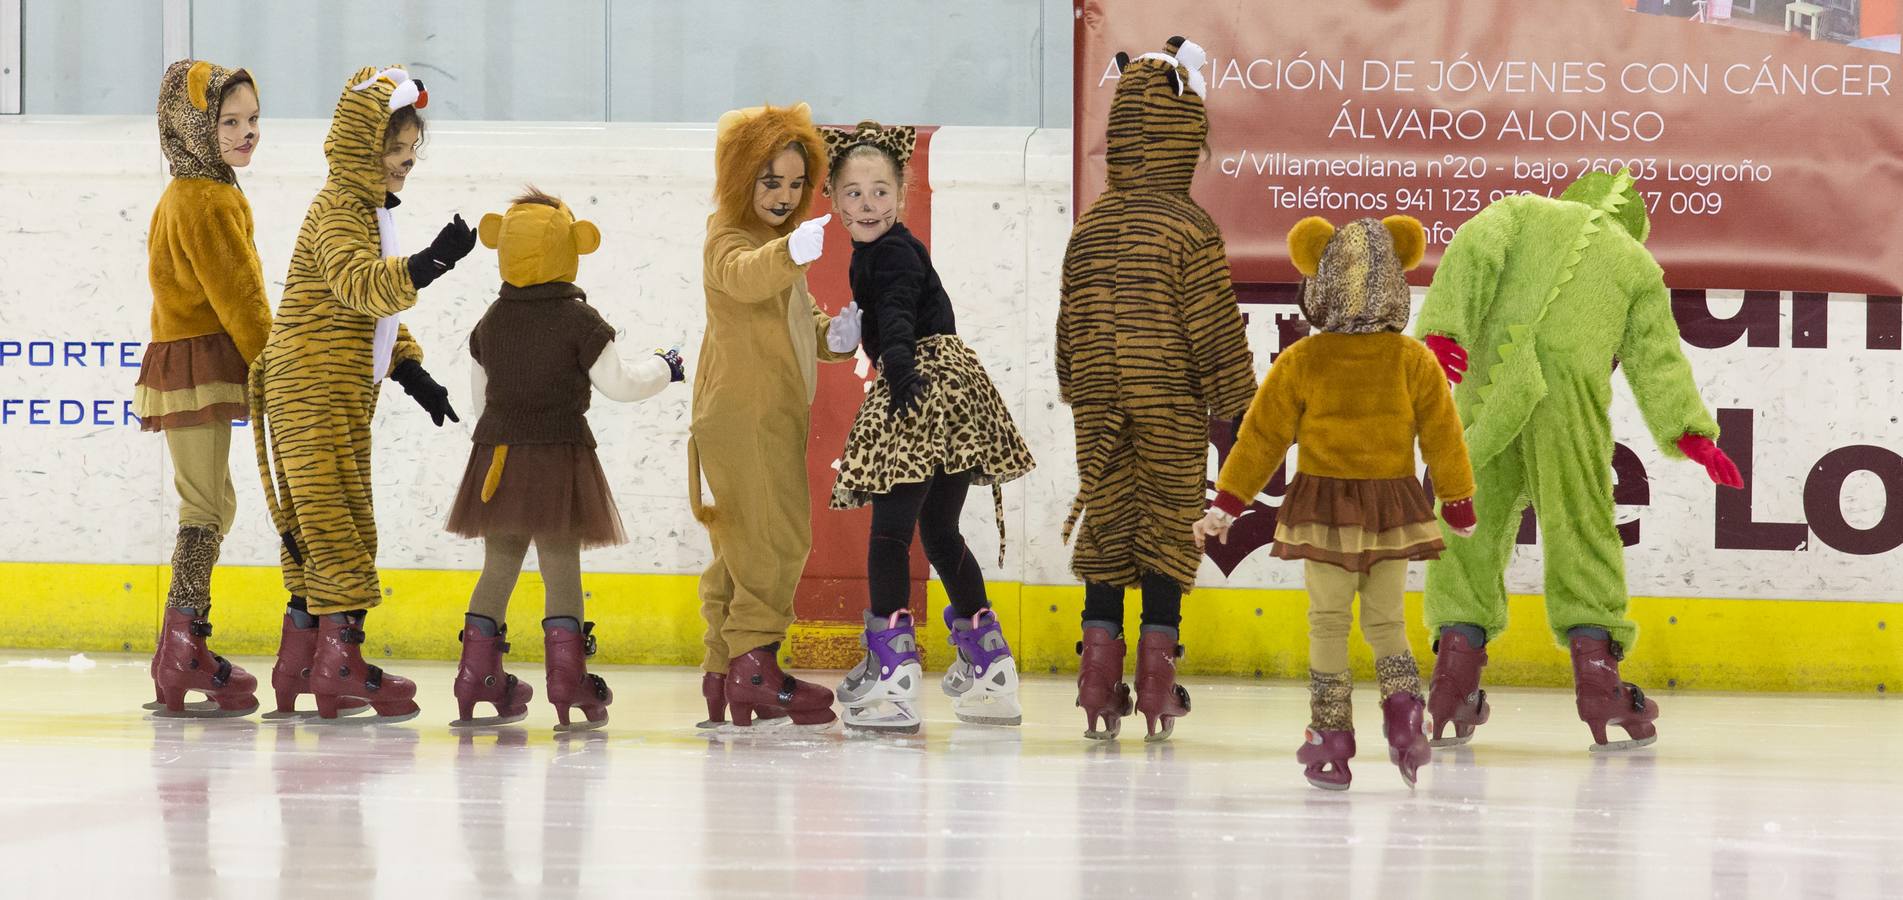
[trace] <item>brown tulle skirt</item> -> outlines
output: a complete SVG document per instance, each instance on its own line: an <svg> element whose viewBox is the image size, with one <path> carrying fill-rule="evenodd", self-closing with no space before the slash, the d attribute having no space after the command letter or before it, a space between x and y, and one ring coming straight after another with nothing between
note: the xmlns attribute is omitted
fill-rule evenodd
<svg viewBox="0 0 1903 900"><path fill-rule="evenodd" d="M592 448L573 443L509 445L497 489L487 502L482 499L483 486L494 459L494 445L475 443L446 527L447 531L470 538L501 535L576 539L584 548L625 543L627 539L607 479Z"/></svg>
<svg viewBox="0 0 1903 900"><path fill-rule="evenodd" d="M1431 502L1418 482L1411 478L1371 480L1336 479L1297 473L1278 511L1272 555L1278 558L1312 560L1332 564L1354 572L1366 572L1376 563L1389 560L1436 560L1444 545Z"/></svg>

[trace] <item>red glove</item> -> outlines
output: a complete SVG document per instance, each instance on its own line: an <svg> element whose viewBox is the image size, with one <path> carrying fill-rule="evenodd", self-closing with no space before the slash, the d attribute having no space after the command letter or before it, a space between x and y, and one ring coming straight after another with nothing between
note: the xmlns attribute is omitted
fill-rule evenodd
<svg viewBox="0 0 1903 900"><path fill-rule="evenodd" d="M1450 383L1457 384L1463 380L1463 374L1468 368L1468 353L1453 339L1440 335L1430 335L1422 342L1434 352Z"/></svg>
<svg viewBox="0 0 1903 900"><path fill-rule="evenodd" d="M1713 483L1737 489L1744 487L1740 471L1736 465L1710 438L1687 432L1677 442L1676 447L1688 458L1703 465Z"/></svg>
<svg viewBox="0 0 1903 900"><path fill-rule="evenodd" d="M1473 533L1477 520L1472 498L1443 503L1440 512L1442 518L1457 534L1464 537Z"/></svg>

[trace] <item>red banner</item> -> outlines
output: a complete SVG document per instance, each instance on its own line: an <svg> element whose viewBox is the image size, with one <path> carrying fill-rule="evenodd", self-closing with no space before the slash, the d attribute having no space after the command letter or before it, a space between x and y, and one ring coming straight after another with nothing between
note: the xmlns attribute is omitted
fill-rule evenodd
<svg viewBox="0 0 1903 900"><path fill-rule="evenodd" d="M1631 168L1654 223L1650 246L1676 288L1794 290L1884 294L1903 293L1903 230L1893 208L1903 193L1903 81L1897 53L1838 43L1867 33L1859 18L1894 26L1896 0L1877 0L1832 13L1819 27L1786 31L1768 8L1762 22L1729 3L1708 22L1645 14L1615 0L1528 3L1515 0L1338 0L1328 3L1269 3L1222 0L1185 4L1130 0L1084 1L1075 31L1075 189L1081 210L1104 188L1104 129L1117 78L1114 55L1160 51L1177 34L1205 47L1211 148L1193 192L1224 230L1237 282L1294 282L1284 240L1289 227L1308 214L1336 220L1406 214L1423 221L1431 241L1427 264L1413 279L1423 285L1456 227L1490 202L1513 192L1555 195L1587 171Z"/></svg>

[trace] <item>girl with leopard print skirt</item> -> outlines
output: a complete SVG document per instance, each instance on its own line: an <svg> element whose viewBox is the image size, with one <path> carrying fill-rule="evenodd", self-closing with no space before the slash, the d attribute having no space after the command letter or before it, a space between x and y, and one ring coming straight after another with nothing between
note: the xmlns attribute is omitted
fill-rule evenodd
<svg viewBox="0 0 1903 900"><path fill-rule="evenodd" d="M826 129L832 161L827 188L854 245L850 269L853 302L847 314L862 317L863 348L879 369L848 436L830 505L834 510L873 506L867 565L871 608L865 615L866 656L835 691L851 727L915 734L920 721L915 709L922 669L908 603L910 546L915 527L951 601L944 615L957 655L941 683L961 721L1017 726L1021 722L1016 665L986 596L983 574L957 527L969 487L990 484L999 521L1002 565L1002 484L1029 473L1035 463L987 372L973 351L957 336L953 307L923 245L901 222L906 164L914 148L915 130L866 122L851 130Z"/></svg>

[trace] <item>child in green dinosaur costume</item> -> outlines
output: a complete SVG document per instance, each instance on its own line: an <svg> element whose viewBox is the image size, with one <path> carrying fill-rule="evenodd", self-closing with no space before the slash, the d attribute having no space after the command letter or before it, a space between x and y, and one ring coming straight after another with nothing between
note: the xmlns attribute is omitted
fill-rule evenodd
<svg viewBox="0 0 1903 900"><path fill-rule="evenodd" d="M1418 333L1436 353L1455 389L1476 478L1477 535L1466 541L1449 541L1446 553L1427 567L1425 618L1438 637L1429 705L1437 745L1465 742L1490 711L1478 683L1487 642L1507 627L1507 596L1504 579L1523 509L1530 503L1539 515L1545 562L1545 596L1549 626L1573 656L1578 715L1592 728L1595 750L1627 749L1653 743L1658 707L1636 686L1618 679L1618 660L1636 644L1637 628L1626 616L1628 596L1612 495L1611 372L1622 364L1649 431L1667 457L1701 462L1716 483L1741 487L1738 469L1714 444L1719 428L1698 394L1679 337L1662 271L1644 246L1650 225L1630 172L1587 174L1559 197L1513 196L1497 201L1463 225L1447 248L1419 315ZM1606 738L1607 725L1621 725L1632 739L1614 744ZM1471 349L1475 377L1462 382ZM1449 722L1456 726L1453 739L1440 738Z"/></svg>

